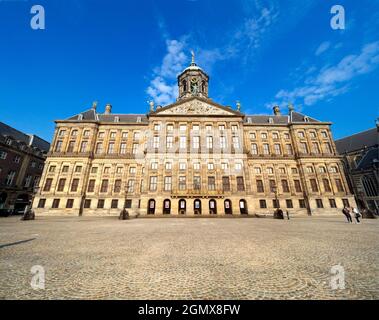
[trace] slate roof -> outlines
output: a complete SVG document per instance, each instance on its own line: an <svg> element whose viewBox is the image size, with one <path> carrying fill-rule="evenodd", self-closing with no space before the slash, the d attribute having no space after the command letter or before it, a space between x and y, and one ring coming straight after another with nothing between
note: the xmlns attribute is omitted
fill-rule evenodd
<svg viewBox="0 0 379 320"><path fill-rule="evenodd" d="M238 116L245 117L245 123L250 124L279 124L302 123L322 123L322 122L313 118L298 112L293 111L288 115L246 115L229 107L226 107L216 103L209 99L198 97L193 97L179 101L164 107L158 109L154 112L151 112L150 115L159 115L159 113L173 107L194 99L198 99ZM95 109L92 108L65 120L68 121L97 121L117 123L129 123L127 124L141 123L145 124L148 123L148 115L142 114L107 114L97 113Z"/></svg>
<svg viewBox="0 0 379 320"><path fill-rule="evenodd" d="M370 170L375 162L377 164L379 160L379 148L377 147L368 151L365 155L361 160L356 168L356 170Z"/></svg>
<svg viewBox="0 0 379 320"><path fill-rule="evenodd" d="M246 115L245 122L249 124L280 124L301 123L321 123L321 121L315 119L298 112L293 111L288 115Z"/></svg>
<svg viewBox="0 0 379 320"><path fill-rule="evenodd" d="M91 109L86 111L85 111L69 118L65 121L97 121L117 123L127 123L131 124L138 123L148 123L147 116L143 114L101 114L97 113L95 109Z"/></svg>
<svg viewBox="0 0 379 320"><path fill-rule="evenodd" d="M26 145L37 148L43 151L48 151L50 147L50 144L46 141L39 137L35 135L30 134L26 134L2 122L0 122L0 136L13 139L13 140L18 141L25 144Z"/></svg>
<svg viewBox="0 0 379 320"><path fill-rule="evenodd" d="M377 127L369 130L352 135L335 141L337 149L340 154L347 153L360 150L366 148L372 147L378 145L379 145L379 137Z"/></svg>

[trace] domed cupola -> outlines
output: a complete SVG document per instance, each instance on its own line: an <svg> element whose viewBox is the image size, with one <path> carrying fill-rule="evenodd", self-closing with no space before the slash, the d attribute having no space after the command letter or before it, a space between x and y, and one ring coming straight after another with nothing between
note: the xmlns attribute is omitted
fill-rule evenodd
<svg viewBox="0 0 379 320"><path fill-rule="evenodd" d="M179 96L178 100L179 100L195 96L206 98L208 98L208 89L209 77L195 62L195 55L192 51L192 61L191 65L184 70L178 77Z"/></svg>

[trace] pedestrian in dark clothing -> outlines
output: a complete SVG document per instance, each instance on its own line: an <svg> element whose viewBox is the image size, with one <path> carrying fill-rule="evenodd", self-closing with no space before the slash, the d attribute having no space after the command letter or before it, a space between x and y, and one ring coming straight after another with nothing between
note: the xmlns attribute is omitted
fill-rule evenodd
<svg viewBox="0 0 379 320"><path fill-rule="evenodd" d="M289 221L290 219L290 217L288 209L286 212L287 218Z"/></svg>
<svg viewBox="0 0 379 320"><path fill-rule="evenodd" d="M342 211L346 218L347 218L347 222L349 223L353 223L351 215L349 210L346 206Z"/></svg>

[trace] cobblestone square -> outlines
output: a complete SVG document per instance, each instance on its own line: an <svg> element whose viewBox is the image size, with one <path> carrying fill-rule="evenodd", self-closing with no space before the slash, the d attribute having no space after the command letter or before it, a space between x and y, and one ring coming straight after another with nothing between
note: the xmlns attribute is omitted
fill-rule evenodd
<svg viewBox="0 0 379 320"><path fill-rule="evenodd" d="M379 299L379 220L365 220L362 225L347 224L342 217L327 218L297 218L290 221L281 221L269 219L143 219L120 221L114 218L39 218L35 221L22 222L16 217L0 219L0 299ZM335 291L330 288L331 268L339 263L344 267L346 275L346 289ZM36 265L44 266L46 274L45 290L33 290L30 284L32 276L31 268Z"/></svg>

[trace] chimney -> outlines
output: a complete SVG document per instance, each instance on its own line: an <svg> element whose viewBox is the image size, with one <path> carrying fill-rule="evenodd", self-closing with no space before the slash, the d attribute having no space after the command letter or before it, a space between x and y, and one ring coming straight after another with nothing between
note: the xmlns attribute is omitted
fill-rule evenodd
<svg viewBox="0 0 379 320"><path fill-rule="evenodd" d="M112 111L112 105L111 104L107 104L105 110L105 115L110 115Z"/></svg>

